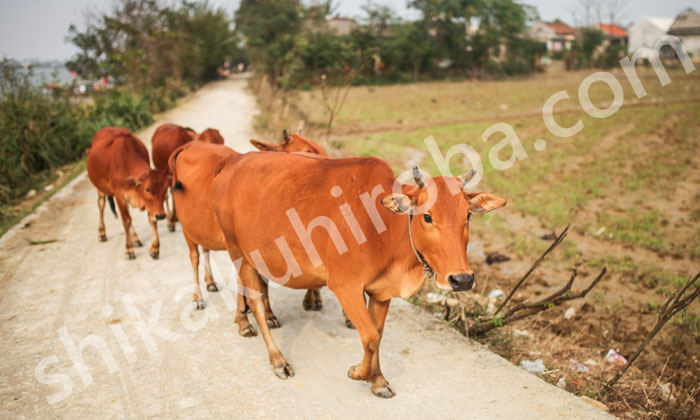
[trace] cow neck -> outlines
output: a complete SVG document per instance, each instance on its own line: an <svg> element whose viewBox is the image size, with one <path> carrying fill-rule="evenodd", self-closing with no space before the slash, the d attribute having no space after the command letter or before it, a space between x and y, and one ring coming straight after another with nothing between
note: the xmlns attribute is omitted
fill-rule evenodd
<svg viewBox="0 0 700 420"><path fill-rule="evenodd" d="M435 272L415 246L414 241L412 235L412 224L413 214L409 211L408 222L408 228L410 243L413 251L417 259L421 263L425 280L435 280L436 276Z"/></svg>

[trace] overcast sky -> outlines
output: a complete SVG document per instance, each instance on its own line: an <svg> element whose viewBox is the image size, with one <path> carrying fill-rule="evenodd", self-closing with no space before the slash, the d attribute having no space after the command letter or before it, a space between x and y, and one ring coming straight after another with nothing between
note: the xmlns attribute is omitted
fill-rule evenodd
<svg viewBox="0 0 700 420"><path fill-rule="evenodd" d="M99 10L113 3L109 0L0 0L0 56L24 59L37 58L46 60L53 59L66 60L77 50L64 40L70 23L83 23L85 10ZM679 11L691 6L700 11L700 0L628 0L628 6L621 21L628 24L642 17L649 16L673 18ZM541 17L545 20L561 19L572 24L572 12L576 7L578 0L524 0L523 2L537 7ZM362 17L362 5L366 4L367 0L334 0L335 9L341 16ZM409 18L416 16L415 12L406 8L407 0L374 0L374 3L387 4L404 17ZM213 4L232 12L237 8L239 0L209 0Z"/></svg>

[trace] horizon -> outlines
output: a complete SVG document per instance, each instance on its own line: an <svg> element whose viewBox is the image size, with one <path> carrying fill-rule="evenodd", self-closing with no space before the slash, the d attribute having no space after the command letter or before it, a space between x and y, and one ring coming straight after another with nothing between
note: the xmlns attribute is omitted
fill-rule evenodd
<svg viewBox="0 0 700 420"><path fill-rule="evenodd" d="M59 3L52 0L29 0L21 3L10 0L0 0L0 56L22 62L40 62L55 61L66 62L79 50L65 40L69 26L75 24L82 28L86 15L102 10L105 3L94 0L69 0ZM681 11L693 6L693 0L668 0L662 3L653 0L640 0L625 8L618 24L625 27L644 17L660 17L674 19ZM572 26L579 26L574 23L574 15L578 2L574 0L561 1L553 0L526 0L521 2L536 7L542 21L553 21L558 19ZM334 2L333 14L360 20L364 15L362 7L368 3L364 1ZM408 9L406 0L374 0L374 4L387 5L404 19L411 20L419 17L419 13L413 9ZM231 14L238 8L239 0L211 0L210 4ZM35 25L27 25L32 21Z"/></svg>

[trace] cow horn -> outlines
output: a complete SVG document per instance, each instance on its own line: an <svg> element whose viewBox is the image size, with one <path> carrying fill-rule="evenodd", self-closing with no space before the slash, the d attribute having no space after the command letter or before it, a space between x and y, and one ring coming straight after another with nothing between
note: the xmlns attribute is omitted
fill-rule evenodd
<svg viewBox="0 0 700 420"><path fill-rule="evenodd" d="M476 174L476 171L473 169L469 171L459 176L459 177L462 182L462 187L463 191L466 187L466 186Z"/></svg>
<svg viewBox="0 0 700 420"><path fill-rule="evenodd" d="M425 178L416 165L415 167L414 165L412 173L416 183L420 188L424 188L425 186Z"/></svg>
<svg viewBox="0 0 700 420"><path fill-rule="evenodd" d="M286 142L290 141L290 136L286 128L284 129L283 130L283 140Z"/></svg>

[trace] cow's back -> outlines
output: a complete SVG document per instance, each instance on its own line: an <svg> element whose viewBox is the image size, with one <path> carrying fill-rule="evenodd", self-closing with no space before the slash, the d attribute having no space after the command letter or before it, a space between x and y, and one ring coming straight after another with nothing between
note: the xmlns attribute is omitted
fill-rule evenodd
<svg viewBox="0 0 700 420"><path fill-rule="evenodd" d="M226 146L199 142L191 142L183 146L172 155L169 165L174 174L174 178L182 186L177 190L173 192L173 198L180 223L184 233L195 242L206 248L216 250L225 250L225 244L223 236L216 220L211 200L211 191L218 164L229 156L239 154Z"/></svg>
<svg viewBox="0 0 700 420"><path fill-rule="evenodd" d="M95 186L103 192L109 195L114 195L114 187L131 176L138 174L151 168L146 146L127 129L119 127L107 127L98 131L94 136L87 160L87 167L88 177Z"/></svg>
<svg viewBox="0 0 700 420"><path fill-rule="evenodd" d="M327 281L329 272L334 270L350 275L359 269L368 275L378 275L391 258L393 235L390 229L380 235L359 197L364 193L371 194L378 185L383 191L372 203L385 226L402 221L406 224L406 217L393 215L377 202L390 193L395 177L389 165L377 158L324 159L307 155L256 152L227 159L221 173L214 181L213 200L222 228L246 255L257 249L273 275L283 275L288 268L274 240L282 235L288 244L306 279L322 284ZM312 231L312 241L324 265L314 267L291 223L287 213L298 215L305 229L311 220L320 216L328 217L336 226L347 249L341 256L326 229L319 227ZM345 203L349 206L366 240L359 244L339 208ZM308 287L308 283L296 285L291 279L287 285L291 287Z"/></svg>
<svg viewBox="0 0 700 420"><path fill-rule="evenodd" d="M164 171L169 175L171 170L168 167L168 160L171 154L179 147L191 141L192 137L188 133L188 129L172 124L163 124L157 128L152 138L152 149L153 163L156 168Z"/></svg>

